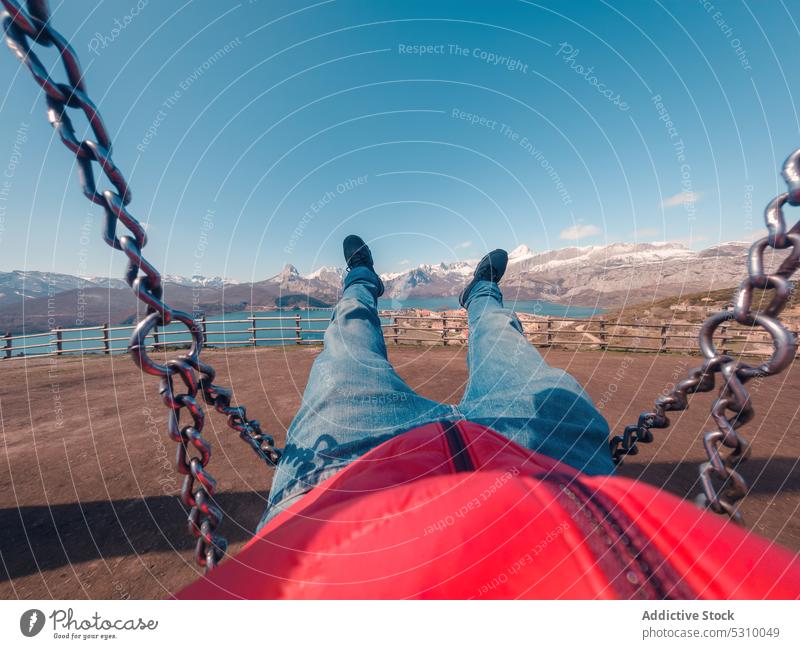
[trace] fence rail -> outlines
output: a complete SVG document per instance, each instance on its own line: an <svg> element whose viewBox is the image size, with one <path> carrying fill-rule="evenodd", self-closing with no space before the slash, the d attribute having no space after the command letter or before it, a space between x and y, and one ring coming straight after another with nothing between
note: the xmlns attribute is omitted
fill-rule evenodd
<svg viewBox="0 0 800 649"><path fill-rule="evenodd" d="M562 317L538 317L522 313L520 317L526 337L538 347L584 350L607 350L637 352L668 352L697 353L698 323L659 322L623 322L599 318L581 319ZM242 346L305 345L320 344L330 318L304 317L300 314L281 316L261 316L254 314L242 319L199 319L203 334L204 347L219 348ZM59 328L39 333L16 335L6 333L0 342L0 359L76 355L92 353L109 354L125 351L134 325L102 325L89 327ZM384 339L392 344L441 345L464 345L468 339L467 315L442 314L422 315L380 311ZM718 349L724 353L766 357L772 353L771 337L760 330L735 324L721 325L716 342ZM186 328L153 330L146 343L149 349L188 346L191 341ZM797 336L798 323L789 326Z"/></svg>

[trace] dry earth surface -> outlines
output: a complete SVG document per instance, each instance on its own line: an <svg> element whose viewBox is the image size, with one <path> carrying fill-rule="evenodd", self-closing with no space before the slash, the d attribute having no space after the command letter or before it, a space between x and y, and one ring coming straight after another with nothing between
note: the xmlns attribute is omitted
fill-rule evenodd
<svg viewBox="0 0 800 649"><path fill-rule="evenodd" d="M155 378L141 374L126 356L47 359L14 359L0 362L0 440L0 598L164 598L199 575L192 561L192 543L186 532L184 508L177 497L180 481L169 464L174 454L164 428L165 415ZM749 528L796 551L800 550L800 467L800 438L796 435L800 394L800 367L796 365L784 374L751 386L758 418L744 429L755 449L743 472L753 488L743 507ZM615 430L632 421L663 390L700 360L688 356L543 350L547 361L572 373L585 386ZM296 410L318 347L286 347L204 352L204 357L219 369L219 382L233 386L236 398L281 442ZM220 484L220 502L226 516L222 529L235 553L250 537L263 508L272 476L219 417L210 414L206 430L215 450L211 467ZM711 395L696 395L688 412L674 415L671 431L656 431L656 441L629 460L620 473L666 489L684 498L698 493L697 469L704 457L700 438L711 425L707 414ZM421 394L440 401L458 402L467 376L464 347L390 347L390 359L404 379Z"/></svg>

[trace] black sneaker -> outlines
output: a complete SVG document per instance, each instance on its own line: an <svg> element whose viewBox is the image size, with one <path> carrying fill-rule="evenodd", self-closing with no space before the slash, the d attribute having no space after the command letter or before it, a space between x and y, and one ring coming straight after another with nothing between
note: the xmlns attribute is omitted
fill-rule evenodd
<svg viewBox="0 0 800 649"><path fill-rule="evenodd" d="M374 264L370 249L364 241L358 235L348 235L343 242L343 251L346 264L348 271L358 267L366 267L374 273L378 281L378 290L377 297L380 297L384 291L384 286L380 278L374 270Z"/></svg>
<svg viewBox="0 0 800 649"><path fill-rule="evenodd" d="M497 249L484 256L478 264L474 272L473 278L467 286L462 291L459 297L459 302L462 307L466 308L465 302L476 283L480 281L491 281L497 283L499 282L506 270L508 261L508 254L505 250Z"/></svg>

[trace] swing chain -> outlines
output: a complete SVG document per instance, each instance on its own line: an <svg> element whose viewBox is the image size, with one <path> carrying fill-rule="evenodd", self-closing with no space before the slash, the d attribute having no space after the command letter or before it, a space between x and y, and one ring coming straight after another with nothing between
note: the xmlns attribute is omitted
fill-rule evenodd
<svg viewBox="0 0 800 649"><path fill-rule="evenodd" d="M636 424L625 427L623 434L612 438L610 446L614 462L619 465L626 455L637 455L637 442L648 443L653 441L652 428L667 428L670 422L665 412L685 410L688 406L688 395L697 392L708 392L714 388L716 374L721 374L723 382L718 397L712 405L711 414L717 429L706 433L703 442L708 461L700 466L700 479L703 491L697 498L697 504L728 515L736 522L742 523L742 516L737 504L748 492L748 484L737 469L750 455L750 443L736 430L753 418L754 413L749 394L744 386L748 381L778 374L786 368L795 357L797 345L795 337L781 322L778 316L790 299L795 284L788 280L800 266L800 220L788 231L783 213L784 205L800 206L800 148L788 156L781 172L789 190L779 195L767 205L764 216L768 234L751 245L747 262L748 276L741 284L731 309L709 316L700 328L699 345L706 360L701 366L690 370L688 378L678 383L670 393L657 398L652 412L641 413ZM774 349L772 357L761 365L753 366L718 350L713 341L714 332L730 319L753 330L758 326L770 335ZM791 252L773 273L765 273L764 258L767 247L774 251L791 248ZM752 311L753 289L775 291L767 307ZM732 450L723 458L722 447Z"/></svg>
<svg viewBox="0 0 800 649"><path fill-rule="evenodd" d="M200 391L205 402L227 417L227 423L268 465L275 466L281 456L272 438L262 432L258 420L247 419L245 407L231 406L232 392L213 384L216 370L199 360L204 338L200 327L190 315L171 308L162 300L163 286L160 272L141 255L147 240L144 226L125 209L131 200L131 193L124 177L113 161L111 139L99 111L86 93L83 71L75 52L67 40L51 26L47 0L28 0L26 13L16 0L0 0L5 10L0 16L7 45L28 69L45 94L49 120L65 146L75 155L83 194L92 202L103 207L105 215L104 239L108 245L125 253L129 261L125 279L137 297L147 308L147 315L137 324L131 337L129 352L141 371L161 377L160 394L169 411L168 428L170 436L177 444L176 469L185 476L181 492L182 501L190 508L189 529L196 538L195 559L207 572L215 567L226 551L227 541L215 532L223 517L221 509L213 503L217 482L205 469L211 457L211 445L202 437L205 415L195 396ZM157 326L166 326L172 322L182 322L193 336L190 352L161 365L153 361L146 352L146 336ZM56 46L69 83L56 83L31 47L29 40L46 47ZM78 108L83 111L95 139L78 140L66 108ZM97 163L114 189L98 192L92 163ZM186 387L186 393L175 394L172 379L177 373ZM193 423L181 427L179 422L182 409L190 414ZM116 236L118 222L122 223L132 234ZM188 453L191 447L198 455L191 458Z"/></svg>

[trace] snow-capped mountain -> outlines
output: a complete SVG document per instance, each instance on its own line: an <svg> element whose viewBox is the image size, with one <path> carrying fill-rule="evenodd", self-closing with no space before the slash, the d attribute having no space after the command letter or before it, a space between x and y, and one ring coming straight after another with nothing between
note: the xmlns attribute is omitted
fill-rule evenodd
<svg viewBox="0 0 800 649"><path fill-rule="evenodd" d="M602 246L573 247L537 252L522 244L509 253L509 265L501 286L506 298L546 300L556 302L611 307L679 294L736 287L746 273L745 264L749 243L728 241L697 252L676 241L649 243L618 243ZM256 282L241 282L219 277L164 276L165 294L170 304L187 311L199 307L211 314L223 310L278 306L320 306L335 303L341 293L344 268L325 266L304 275L288 263L278 275ZM16 328L35 317L46 320L50 308L46 301L54 295L60 296L61 317L68 323L78 300L73 293L80 291L91 299L97 322L130 320L136 316L136 301L121 279L82 277L33 271L0 272L0 328ZM382 274L387 298L402 300L415 297L456 296L470 279L478 259L425 264L400 272Z"/></svg>
<svg viewBox="0 0 800 649"><path fill-rule="evenodd" d="M315 271L305 276L307 279L311 280L316 279L323 282L334 283L341 283L345 273L345 269L341 267L323 266Z"/></svg>
<svg viewBox="0 0 800 649"><path fill-rule="evenodd" d="M51 274L34 271L12 271L8 272L0 272L0 300L5 300L19 298L31 298L71 289L78 288L81 282L80 278L69 275L59 274Z"/></svg>
<svg viewBox="0 0 800 649"><path fill-rule="evenodd" d="M119 288L125 286L125 281L105 278L87 278L59 273L51 273L39 271L26 271L15 270L7 272L0 272L0 304L51 296L65 291L90 287L106 287Z"/></svg>
<svg viewBox="0 0 800 649"><path fill-rule="evenodd" d="M79 278L90 285L108 288L119 289L127 288L127 284L122 278L116 278L93 276L87 276Z"/></svg>
<svg viewBox="0 0 800 649"><path fill-rule="evenodd" d="M522 262L533 257L534 253L527 245L521 244L508 253L509 264L514 264Z"/></svg>
<svg viewBox="0 0 800 649"><path fill-rule="evenodd" d="M473 273L476 261L456 261L448 263L442 262L438 264L424 264L410 270L401 273L381 276L385 284L387 297L398 299L405 299L409 297L433 297L455 295L459 293Z"/></svg>
<svg viewBox="0 0 800 649"><path fill-rule="evenodd" d="M509 266L503 281L503 289L506 295L522 299L544 299L552 301L588 304L614 305L621 302L638 301L684 292L737 286L744 272L744 261L750 244L742 242L728 242L697 252L678 242L653 242L649 243L617 243L601 246L574 247L538 252L523 244L509 252ZM412 297L432 297L457 295L471 276L478 259L419 265L401 272L386 273L381 275L386 287L386 297L402 300ZM324 267L303 276L295 267L289 265L279 274L267 281L280 286L284 292L302 292L334 300L340 290L344 269L337 267Z"/></svg>
<svg viewBox="0 0 800 649"><path fill-rule="evenodd" d="M22 301L49 297L71 290L87 291L91 289L129 289L124 279L95 276L77 276L60 273L54 273L39 271L26 271L14 270L7 272L0 272L0 305L16 303ZM165 275L161 277L164 283L193 288L220 288L239 284L236 280L219 277Z"/></svg>
<svg viewBox="0 0 800 649"><path fill-rule="evenodd" d="M183 286L216 288L229 285L233 285L241 283L236 280L229 278L217 276L207 277L200 275L193 275L189 277L177 275L166 274L162 276L162 281L177 284Z"/></svg>
<svg viewBox="0 0 800 649"><path fill-rule="evenodd" d="M733 242L698 252L676 242L655 242L651 243L617 243L604 246L573 247L536 254L510 266L503 283L506 294L512 292L524 298L538 298L582 304L614 305L621 302L639 301L686 292L692 292L737 286L745 272L744 264L749 244Z"/></svg>
<svg viewBox="0 0 800 649"><path fill-rule="evenodd" d="M502 286L505 294L520 299L536 299L592 305L614 305L621 302L638 301L690 291L698 291L737 286L745 272L744 264L749 244L742 242L728 242L697 252L678 242L656 242L652 243L618 243L601 246L572 247L536 253L524 244L509 252L509 264ZM473 272L477 259L432 265L424 264L405 272L382 276L386 285L387 296L401 299L413 296L457 295Z"/></svg>
<svg viewBox="0 0 800 649"><path fill-rule="evenodd" d="M279 302L285 304L287 298L299 304L304 296L312 299L315 303L330 304L336 301L341 291L342 279L345 270L331 267L323 267L306 276L301 275L298 269L291 264L286 264L280 273L270 278L253 284L253 288L275 293Z"/></svg>

